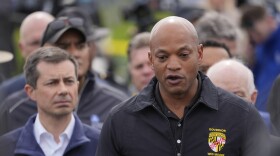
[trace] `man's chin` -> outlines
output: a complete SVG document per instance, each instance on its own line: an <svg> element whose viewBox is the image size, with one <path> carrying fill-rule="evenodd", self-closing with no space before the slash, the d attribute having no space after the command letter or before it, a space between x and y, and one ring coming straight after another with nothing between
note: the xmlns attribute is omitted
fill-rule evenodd
<svg viewBox="0 0 280 156"><path fill-rule="evenodd" d="M69 115L74 111L72 110L68 109L70 110L66 109L68 110L64 109L66 110L60 110L53 113L53 116L54 114L55 118L59 118L57 119L62 118Z"/></svg>
<svg viewBox="0 0 280 156"><path fill-rule="evenodd" d="M173 95L174 96L181 96L186 94L186 91L180 87L178 86L174 87L169 87L168 90L169 94Z"/></svg>

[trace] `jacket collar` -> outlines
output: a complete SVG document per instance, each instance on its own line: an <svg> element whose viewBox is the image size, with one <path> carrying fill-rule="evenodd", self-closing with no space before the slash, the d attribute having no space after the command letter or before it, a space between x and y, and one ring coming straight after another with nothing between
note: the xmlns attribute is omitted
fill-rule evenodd
<svg viewBox="0 0 280 156"><path fill-rule="evenodd" d="M211 81L207 76L200 72L199 74L200 74L202 81L202 88L200 97L198 101L199 101L208 107L214 109L214 110L218 110L219 101L219 97L217 88Z"/></svg>
<svg viewBox="0 0 280 156"><path fill-rule="evenodd" d="M72 149L85 143L90 142L90 140L85 134L85 133L84 129L83 124L76 115L74 115L75 119L75 125L73 133L68 145L65 151L65 153L71 149Z"/></svg>
<svg viewBox="0 0 280 156"><path fill-rule="evenodd" d="M36 115L33 115L27 122L25 126L23 128L18 140L16 144L15 153L16 154L36 155L41 156L39 155L44 155L42 150L37 142L35 138L33 129L33 125L35 121ZM75 124L73 133L69 143L65 151L66 152L73 148L78 146L84 143L89 142L90 142L90 139L85 135L82 122L80 121L76 115L74 115L75 119Z"/></svg>
<svg viewBox="0 0 280 156"><path fill-rule="evenodd" d="M206 106L215 110L218 110L218 93L217 89L207 76L200 72L198 74L201 78L201 83L202 81L201 88L201 94L199 95L198 102L203 104ZM146 87L140 92L136 98L136 102L132 110L133 111L139 111L147 107L154 105L156 102L154 92L155 87L158 82L158 80L154 77Z"/></svg>
<svg viewBox="0 0 280 156"><path fill-rule="evenodd" d="M42 150L36 140L34 135L33 126L34 123L36 118L36 115L33 115L27 122L23 128L18 140L16 144L15 153L16 154L36 155L44 155Z"/></svg>
<svg viewBox="0 0 280 156"><path fill-rule="evenodd" d="M79 100L82 94L83 94L84 90L86 90L86 88L90 86L94 86L95 84L95 76L93 72L89 71L88 71L84 82L80 91L79 98Z"/></svg>

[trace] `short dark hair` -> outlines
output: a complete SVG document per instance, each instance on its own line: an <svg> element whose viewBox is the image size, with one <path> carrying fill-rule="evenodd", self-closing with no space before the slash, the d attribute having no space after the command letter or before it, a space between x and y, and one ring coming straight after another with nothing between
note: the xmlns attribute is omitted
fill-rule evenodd
<svg viewBox="0 0 280 156"><path fill-rule="evenodd" d="M32 53L27 59L24 66L24 71L26 82L26 83L30 85L34 88L36 88L36 84L38 79L40 75L39 71L37 69L37 65L41 62L46 62L56 64L67 60L71 61L74 65L75 69L75 73L76 79L78 76L78 64L74 57L71 55L66 51L60 48L56 47L44 47L38 49L33 52Z"/></svg>
<svg viewBox="0 0 280 156"><path fill-rule="evenodd" d="M144 32L140 33L133 37L130 42L127 50L128 59L129 63L131 59L131 54L132 50L139 49L145 47L149 47L150 35L150 33L148 32Z"/></svg>
<svg viewBox="0 0 280 156"><path fill-rule="evenodd" d="M231 59L232 55L228 47L223 43L212 40L207 40L203 42L202 43L203 47L217 47L225 49Z"/></svg>
<svg viewBox="0 0 280 156"><path fill-rule="evenodd" d="M253 28L255 23L260 20L264 18L266 14L266 10L263 6L257 5L246 5L241 8L242 15L241 16L241 26L242 28L249 29Z"/></svg>

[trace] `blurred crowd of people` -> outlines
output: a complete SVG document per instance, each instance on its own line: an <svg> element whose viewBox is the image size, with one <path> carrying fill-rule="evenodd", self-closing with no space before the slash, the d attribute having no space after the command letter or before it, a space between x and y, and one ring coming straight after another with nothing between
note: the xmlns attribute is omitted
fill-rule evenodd
<svg viewBox="0 0 280 156"><path fill-rule="evenodd" d="M109 29L103 26L98 13L98 1L63 1L45 0L35 1L5 0L4 6L18 13L9 16L6 10L1 10L0 42L0 151L9 155L13 153L34 155L41 153L48 155L68 155L80 153L84 155L161 155L170 155L175 151L178 156L189 153L209 155L217 154L252 155L280 155L280 99L277 95L280 88L280 27L279 23L280 3L272 0L263 1L251 0L200 0L195 2L179 0L172 2L168 0L156 0L134 1L130 7L123 10L123 19L134 20L137 27L131 36L127 49L127 66L122 67L127 70L128 80L124 84L115 79L114 64L111 57L101 47L100 41L110 35ZM15 23L19 24L18 47L21 56L16 56L12 33ZM154 12L167 9L172 15L165 18L157 19ZM24 71L15 71L16 57L24 59ZM21 146L21 139L39 143L35 150L28 146ZM174 146L174 151L166 147L169 142ZM30 130L34 132L34 137L30 137ZM8 142L8 148L4 148L4 142ZM54 149L49 145L60 145ZM78 139L76 145L71 139ZM158 141L161 147L155 146ZM203 144L203 136L207 141ZM191 135L198 135L197 139ZM170 130L170 135L165 133ZM47 135L54 136L50 139Z"/></svg>

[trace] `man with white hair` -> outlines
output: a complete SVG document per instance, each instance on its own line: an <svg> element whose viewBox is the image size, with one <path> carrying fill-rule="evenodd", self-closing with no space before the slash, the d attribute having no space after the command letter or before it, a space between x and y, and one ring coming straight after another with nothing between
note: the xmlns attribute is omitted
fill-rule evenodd
<svg viewBox="0 0 280 156"><path fill-rule="evenodd" d="M228 91L248 101L253 104L255 104L257 97L258 93L254 83L254 79L252 71L241 62L240 60L236 59L226 59L228 60L223 60L218 62L211 66L207 72L207 75L210 79L216 86ZM259 111L259 112L271 133L274 134L276 133L275 129L272 125L270 121L270 117L269 113L261 111Z"/></svg>
<svg viewBox="0 0 280 156"><path fill-rule="evenodd" d="M257 95L257 91L254 84L254 80L253 75L249 68L248 68L238 60L236 59L226 59L228 60L223 60L216 63L209 68L206 75L208 76L215 85L221 88L233 93L246 100L252 103L255 103Z"/></svg>

